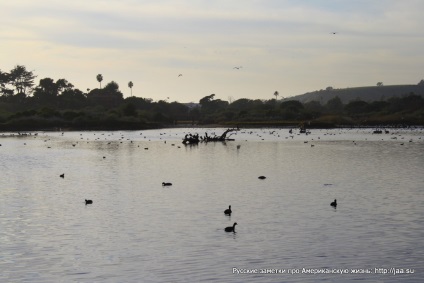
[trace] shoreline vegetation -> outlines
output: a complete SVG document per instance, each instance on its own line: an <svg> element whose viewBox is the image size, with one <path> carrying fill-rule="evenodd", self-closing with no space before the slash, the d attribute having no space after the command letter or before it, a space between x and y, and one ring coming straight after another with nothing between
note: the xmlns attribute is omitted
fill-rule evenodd
<svg viewBox="0 0 424 283"><path fill-rule="evenodd" d="M103 77L100 73L92 78L99 83L99 88L89 89L81 91L65 79L54 80L50 78L44 78L35 83L36 76L24 66L18 65L7 73L0 70L0 132L93 130L139 130L178 127L206 127L210 126L228 128L286 127L325 128L367 127L384 128L419 126L424 126L424 99L422 94L404 93L385 99L380 95L378 99L370 93L366 101L357 98L346 102L345 97L335 96L325 102L317 91L316 100L309 98L308 102L302 102L293 97L277 99L280 94L276 90L272 95L276 97L268 100L241 98L230 102L214 98L215 94L206 95L196 103L182 103L165 100L154 101L149 98L132 96L124 98L118 84L112 81L102 86ZM131 81L127 84L132 94L134 85ZM424 85L424 80L420 80L418 87ZM328 88L327 92L337 91ZM363 93L367 88L360 88Z"/></svg>

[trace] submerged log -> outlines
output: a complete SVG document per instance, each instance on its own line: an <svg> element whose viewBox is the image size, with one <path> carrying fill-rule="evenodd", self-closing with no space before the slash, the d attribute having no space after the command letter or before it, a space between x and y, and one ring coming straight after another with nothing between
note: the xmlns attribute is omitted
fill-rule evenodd
<svg viewBox="0 0 424 283"><path fill-rule="evenodd" d="M184 139L182 143L186 145L189 144L198 144L200 142L199 135L197 134L194 135L190 134L186 134Z"/></svg>
<svg viewBox="0 0 424 283"><path fill-rule="evenodd" d="M207 133L206 132L204 138L203 136L203 141L206 142L226 141L234 141L234 139L231 139L227 137L227 134L234 131L236 131L239 129L228 129L220 136L216 136L216 135L212 137L207 135Z"/></svg>
<svg viewBox="0 0 424 283"><path fill-rule="evenodd" d="M237 131L239 130L239 128L235 128L231 129L227 129L224 133L219 136L215 135L210 137L206 131L203 137L196 134L195 135L189 134L186 135L182 143L186 145L191 144L197 144L200 142L217 142L222 141L220 142L229 141L233 141L235 140L228 137L227 138L227 134L231 132Z"/></svg>

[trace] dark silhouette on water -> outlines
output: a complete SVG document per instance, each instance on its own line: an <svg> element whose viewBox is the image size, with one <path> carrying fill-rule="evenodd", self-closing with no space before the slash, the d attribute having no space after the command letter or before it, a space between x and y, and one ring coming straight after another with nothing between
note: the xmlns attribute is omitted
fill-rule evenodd
<svg viewBox="0 0 424 283"><path fill-rule="evenodd" d="M231 129L227 129L221 136L213 135L215 136L208 136L207 131L203 137L198 134L193 135L189 133L190 134L186 134L184 138L182 143L186 145L194 144L198 144L200 142L206 142L204 143L213 142L217 142L234 141L234 139L230 138L229 139L230 134L227 138L227 134L232 132L239 131L239 128L235 128Z"/></svg>
<svg viewBox="0 0 424 283"><path fill-rule="evenodd" d="M236 221L233 225L234 226L230 226L225 228L225 232L235 232L235 226L237 225Z"/></svg>
<svg viewBox="0 0 424 283"><path fill-rule="evenodd" d="M87 205L88 204L92 204L93 202L94 201L85 199L85 204Z"/></svg>
<svg viewBox="0 0 424 283"><path fill-rule="evenodd" d="M231 215L232 211L231 209L231 205L228 206L230 207L223 212L227 215Z"/></svg>
<svg viewBox="0 0 424 283"><path fill-rule="evenodd" d="M260 176L257 178L262 180L267 178L264 176Z"/></svg>
<svg viewBox="0 0 424 283"><path fill-rule="evenodd" d="M186 134L184 139L183 140L183 144L187 145L188 144L198 144L200 141L199 135L197 134L192 135L191 133L187 134Z"/></svg>
<svg viewBox="0 0 424 283"><path fill-rule="evenodd" d="M336 198L333 202L332 201L330 205L335 208L337 207L337 201Z"/></svg>
<svg viewBox="0 0 424 283"><path fill-rule="evenodd" d="M59 176L62 178L64 178L64 173Z"/></svg>
<svg viewBox="0 0 424 283"><path fill-rule="evenodd" d="M172 183L166 182L162 182L162 186L172 186Z"/></svg>

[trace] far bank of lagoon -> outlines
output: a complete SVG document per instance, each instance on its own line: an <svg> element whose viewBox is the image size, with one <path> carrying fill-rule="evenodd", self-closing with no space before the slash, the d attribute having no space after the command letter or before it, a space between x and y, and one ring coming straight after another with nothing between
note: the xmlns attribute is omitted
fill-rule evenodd
<svg viewBox="0 0 424 283"><path fill-rule="evenodd" d="M171 123L167 123L128 121L95 121L73 124L65 123L61 123L57 121L43 121L37 119L33 120L26 120L19 123L0 123L0 132L15 132L38 131L47 131L51 132L58 131L108 131L131 130L144 130L170 128L260 128L290 128L295 129L299 128L314 129L360 128L392 129L407 128L422 128L424 125L404 123L402 121L391 123L364 123L360 124L346 123L331 123L307 121L308 122L298 121L271 121L239 122L228 122L208 124L203 124L194 122L182 121Z"/></svg>

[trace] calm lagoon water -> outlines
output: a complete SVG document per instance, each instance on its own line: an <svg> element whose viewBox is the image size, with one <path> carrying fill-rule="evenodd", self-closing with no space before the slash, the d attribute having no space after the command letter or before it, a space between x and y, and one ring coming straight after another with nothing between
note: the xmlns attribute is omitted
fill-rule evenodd
<svg viewBox="0 0 424 283"><path fill-rule="evenodd" d="M197 129L193 128L140 131L93 132L40 132L25 136L9 133L0 134L0 282L358 282L424 282L424 129L391 129L389 134L372 134L372 129L332 130L313 130L310 135L289 134L288 129L243 129L231 136L235 141L184 146L181 141L186 133L222 133L225 129ZM224 233L224 228L238 222L235 233ZM277 274L259 274L263 269L276 269ZM222 212L232 204L233 215L227 216ZM329 205L335 199L339 202L336 210ZM173 182L173 187L162 187L162 182ZM323 269L332 273L308 274ZM94 203L86 206L84 199L92 199ZM267 176L265 180L258 180L259 175ZM394 270L405 274L392 274Z"/></svg>

